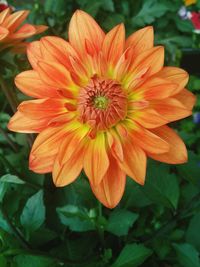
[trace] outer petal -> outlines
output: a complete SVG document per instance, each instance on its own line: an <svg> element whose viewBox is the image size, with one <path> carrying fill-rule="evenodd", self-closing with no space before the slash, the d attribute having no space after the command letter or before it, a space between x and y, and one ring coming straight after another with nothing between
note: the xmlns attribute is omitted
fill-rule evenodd
<svg viewBox="0 0 200 267"><path fill-rule="evenodd" d="M121 56L124 50L125 38L125 29L123 24L119 24L118 26L114 27L111 31L107 33L103 42L102 50L106 60L107 60L107 62L113 66L115 65Z"/></svg>
<svg viewBox="0 0 200 267"><path fill-rule="evenodd" d="M196 100L196 99L195 95L190 92L189 90L185 89L184 89L179 92L181 93L176 94L174 97L184 105L187 109L192 110L195 104Z"/></svg>
<svg viewBox="0 0 200 267"><path fill-rule="evenodd" d="M168 123L169 121L162 117L159 113L152 109L146 108L148 109L138 110L139 111L133 110L133 111L129 116L133 121L137 122L142 126L148 129L151 129L159 127Z"/></svg>
<svg viewBox="0 0 200 267"><path fill-rule="evenodd" d="M28 38L35 34L36 34L36 29L33 25L29 24L24 24L24 25L20 27L21 28L10 36L15 39L20 39L18 40Z"/></svg>
<svg viewBox="0 0 200 267"><path fill-rule="evenodd" d="M144 150L144 151L157 154L164 153L168 151L169 151L169 144L164 140L156 135L151 131L145 129L137 125L135 129L132 133L132 140Z"/></svg>
<svg viewBox="0 0 200 267"><path fill-rule="evenodd" d="M138 183L142 185L144 185L146 172L146 163L147 161L145 152L135 143L133 137L132 140L130 140L127 142L123 144L124 158L124 160L121 164L120 162L120 167L122 168L125 173Z"/></svg>
<svg viewBox="0 0 200 267"><path fill-rule="evenodd" d="M60 99L50 99L52 98L48 99L32 100L22 102L18 107L18 110L24 114L26 116L32 119L39 120L47 118L52 119L50 118L55 117L66 112L66 109L64 105L64 101Z"/></svg>
<svg viewBox="0 0 200 267"><path fill-rule="evenodd" d="M15 81L16 86L24 93L29 96L37 98L47 98L47 97L51 98L58 97L58 93L54 87L50 86L49 86L43 82L37 72L32 70L28 70L30 71L25 71L16 76Z"/></svg>
<svg viewBox="0 0 200 267"><path fill-rule="evenodd" d="M41 52L41 42L39 41L35 41L33 42L32 42L28 44L27 53L28 59L30 63L34 70L35 69L36 71L38 63L38 62L42 60L43 60L43 56Z"/></svg>
<svg viewBox="0 0 200 267"><path fill-rule="evenodd" d="M41 43L41 51L44 58L48 61L55 61L58 63L60 63L68 68L71 68L71 64L70 57L77 58L78 56L76 52L70 44L66 41L61 38L52 36L42 37L40 44Z"/></svg>
<svg viewBox="0 0 200 267"><path fill-rule="evenodd" d="M100 133L93 139L89 140L89 143L87 149L85 153L84 162L84 168L85 172L89 179L94 185L98 185L101 181L107 170L109 166L109 161L106 149L106 142L104 133Z"/></svg>
<svg viewBox="0 0 200 267"><path fill-rule="evenodd" d="M83 167L83 161L85 150L85 146L80 142L75 148L74 146L72 151L71 156L66 159L63 164L61 164L59 158L56 159L53 170L53 180L56 186L65 186L73 182L79 175Z"/></svg>
<svg viewBox="0 0 200 267"><path fill-rule="evenodd" d="M6 8L4 11L0 12L0 24L2 24L9 15L10 13L10 8Z"/></svg>
<svg viewBox="0 0 200 267"><path fill-rule="evenodd" d="M164 99L161 101L152 101L151 105L153 109L154 109L161 115L170 122L173 121L174 121L187 117L191 115L191 111L186 108L183 104L176 99L174 98L166 98L168 99Z"/></svg>
<svg viewBox="0 0 200 267"><path fill-rule="evenodd" d="M147 80L137 88L135 89L133 89L133 94L132 92L133 97L142 97L142 99L144 98L147 100L159 99L163 99L168 97L172 95L176 89L177 88L177 84L173 83L163 79L155 77L154 77Z"/></svg>
<svg viewBox="0 0 200 267"><path fill-rule="evenodd" d="M92 17L88 14L83 11L79 10L77 10L72 17L69 26L69 40L72 46L80 53L85 52L86 44L86 40L89 42L92 47L94 47L97 52L100 50L105 35L102 30Z"/></svg>
<svg viewBox="0 0 200 267"><path fill-rule="evenodd" d="M142 53L135 58L132 59L132 62L128 68L128 72L127 73L124 77L122 82L126 89L127 88L131 88L129 89L136 87L139 83L144 82L145 79L161 70L163 66L164 62L164 48L160 46L159 46L148 50Z"/></svg>
<svg viewBox="0 0 200 267"><path fill-rule="evenodd" d="M40 133L35 140L30 155L29 164L29 168L35 172L41 173L45 173L47 171L45 170L52 171L53 165L61 143L63 139L67 134L64 130L63 128L58 127L52 128L54 127L49 127Z"/></svg>
<svg viewBox="0 0 200 267"><path fill-rule="evenodd" d="M168 80L173 83L176 83L177 85L177 87L175 91L174 90L174 94L176 94L185 87L185 86L188 82L189 77L187 72L180 68L174 67L164 67L161 71L156 74L156 77L162 78Z"/></svg>
<svg viewBox="0 0 200 267"><path fill-rule="evenodd" d="M109 158L110 165L100 184L96 186L92 183L91 182L91 187L93 192L99 201L104 205L109 208L113 208L118 204L122 197L124 192L126 180L126 176L119 166L115 158L110 155Z"/></svg>
<svg viewBox="0 0 200 267"><path fill-rule="evenodd" d="M0 26L0 41L1 41L7 37L9 33L9 31L5 28Z"/></svg>
<svg viewBox="0 0 200 267"><path fill-rule="evenodd" d="M162 127L152 130L153 133L161 137L164 140L170 145L170 149L169 152L157 155L158 154L152 154L148 153L148 156L152 157L154 159L159 161L164 162L171 164L178 164L187 162L187 151L185 145L178 135L171 129L167 126L162 126Z"/></svg>
<svg viewBox="0 0 200 267"><path fill-rule="evenodd" d="M133 52L136 56L137 55L153 47L154 37L153 28L152 26L149 26L137 31L128 37L126 41L125 46L127 49L130 45Z"/></svg>
<svg viewBox="0 0 200 267"><path fill-rule="evenodd" d="M36 120L32 119L27 116L25 116L22 112L18 111L17 111L10 120L7 127L8 127L8 129L15 132L28 133L38 133L42 131L47 125L49 121L49 118L47 118L40 120Z"/></svg>
<svg viewBox="0 0 200 267"><path fill-rule="evenodd" d="M44 83L50 86L66 89L66 91L72 92L76 92L77 91L77 87L73 81L71 77L70 72L62 65L57 63L51 62L50 63L40 61L37 66L37 70L40 76Z"/></svg>
<svg viewBox="0 0 200 267"><path fill-rule="evenodd" d="M11 32L15 31L20 25L27 17L29 13L29 11L25 10L23 11L19 11L12 14L6 18L2 24L2 26L7 28Z"/></svg>
<svg viewBox="0 0 200 267"><path fill-rule="evenodd" d="M71 134L69 134L68 138L65 139L60 148L58 158L60 165L63 165L70 160L70 159L76 151L79 146L82 146L83 140L85 138L89 131L89 127L86 126L81 124L77 124L77 126L73 129Z"/></svg>

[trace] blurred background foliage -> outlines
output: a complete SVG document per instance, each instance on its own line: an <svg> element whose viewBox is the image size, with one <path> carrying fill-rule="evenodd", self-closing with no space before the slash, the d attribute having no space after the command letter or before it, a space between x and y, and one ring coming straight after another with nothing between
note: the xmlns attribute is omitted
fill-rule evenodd
<svg viewBox="0 0 200 267"><path fill-rule="evenodd" d="M77 267L109 266L116 267L200 267L199 253L200 249L200 148L200 101L198 97L200 90L200 67L197 59L200 54L200 36L193 31L194 27L190 20L182 20L178 15L178 10L185 4L180 0L121 0L60 0L28 1L14 0L8 2L17 9L29 9L31 13L28 19L31 23L49 25L49 30L44 34L61 36L67 39L67 27L73 12L78 8L90 12L107 32L116 24L124 21L128 35L138 29L147 25L153 25L155 32L155 43L164 45L166 53L166 65L183 66L190 72L189 89L197 95L197 101L194 112L194 116L173 124L186 143L189 151L189 162L183 165L172 166L149 160L146 185L141 187L128 178L125 195L119 205L113 210L109 210L101 206L93 196L83 173L73 185L62 188L55 188L52 183L50 175L37 175L28 170L29 139L34 137L8 132L6 125L13 112L1 91L0 94L0 222L0 267L56 267L60 266ZM22 101L25 97L14 88L14 76L21 71L29 68L26 57L22 55L13 56L4 52L1 56L0 73L17 95L16 101ZM194 5L189 6L188 10L200 11L200 0Z"/></svg>

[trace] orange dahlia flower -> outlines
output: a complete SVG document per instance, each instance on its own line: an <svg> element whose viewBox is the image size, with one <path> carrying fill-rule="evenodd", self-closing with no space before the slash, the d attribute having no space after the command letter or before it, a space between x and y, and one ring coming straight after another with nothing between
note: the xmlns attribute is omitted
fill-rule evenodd
<svg viewBox="0 0 200 267"><path fill-rule="evenodd" d="M71 20L69 27L69 42L57 37L45 37L38 41L31 43L28 48L28 57L33 69L23 72L17 76L15 81L18 88L24 93L37 99L23 102L19 105L17 113L12 117L9 123L9 130L27 133L39 133L33 145L30 155L30 169L38 173L52 172L55 186L64 186L73 182L83 169L88 178L95 196L107 207L112 208L116 206L123 195L127 175L143 186L145 178L147 156L159 161L175 164L187 162L187 152L184 144L175 132L165 124L190 116L195 100L194 95L184 88L188 80L188 75L184 70L174 67L163 67L164 57L164 50L162 46L153 47L153 27L144 28L134 33L125 42L125 30L123 24L118 25L106 34L88 14L82 11L76 11Z"/></svg>
<svg viewBox="0 0 200 267"><path fill-rule="evenodd" d="M6 8L4 11L0 12L0 52L4 49L9 47L13 49L13 50L17 52L22 50L26 47L27 43L23 41L25 40L24 39L31 37L34 35L41 33L47 29L49 27L41 25L37 26L29 24L24 24L24 25L20 27L21 23L25 20L29 13L29 11L22 11L14 12L12 15L10 8Z"/></svg>

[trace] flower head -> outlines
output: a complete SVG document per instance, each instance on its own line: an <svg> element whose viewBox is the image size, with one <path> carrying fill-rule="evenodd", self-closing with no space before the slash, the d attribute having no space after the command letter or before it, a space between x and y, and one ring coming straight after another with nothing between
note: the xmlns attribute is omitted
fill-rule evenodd
<svg viewBox="0 0 200 267"><path fill-rule="evenodd" d="M20 27L21 23L25 20L29 13L29 11L18 11L11 14L11 8L7 8L0 12L0 51L1 51L6 48L11 48L14 52L19 52L23 51L27 44L24 40L37 34L41 33L47 29L49 27L41 25L37 26L29 24L25 24Z"/></svg>
<svg viewBox="0 0 200 267"><path fill-rule="evenodd" d="M9 130L28 133L39 133L33 145L30 155L30 169L38 173L52 172L55 186L64 186L73 182L79 175L82 169L84 169L96 197L106 206L111 208L117 205L123 194L127 175L143 186L145 178L147 156L160 161L174 164L187 162L187 154L185 145L175 132L165 124L190 116L195 100L194 95L184 88L188 80L188 75L184 70L174 67L163 67L164 57L164 50L162 46L153 47L153 27L147 27L135 32L125 41L125 30L123 24L118 25L106 34L88 14L82 11L76 11L71 20L69 27L69 42L57 37L44 37L39 41L31 43L28 48L28 57L33 69L23 72L17 76L15 81L18 88L24 93L37 99L23 102L19 105L17 113L10 119Z"/></svg>

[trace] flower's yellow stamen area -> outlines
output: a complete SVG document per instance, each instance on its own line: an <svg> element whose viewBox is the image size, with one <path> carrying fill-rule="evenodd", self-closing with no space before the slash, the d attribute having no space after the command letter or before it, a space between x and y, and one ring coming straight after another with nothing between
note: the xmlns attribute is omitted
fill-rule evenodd
<svg viewBox="0 0 200 267"><path fill-rule="evenodd" d="M109 99L104 96L98 96L94 98L94 104L95 108L104 110L108 107Z"/></svg>

